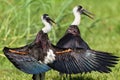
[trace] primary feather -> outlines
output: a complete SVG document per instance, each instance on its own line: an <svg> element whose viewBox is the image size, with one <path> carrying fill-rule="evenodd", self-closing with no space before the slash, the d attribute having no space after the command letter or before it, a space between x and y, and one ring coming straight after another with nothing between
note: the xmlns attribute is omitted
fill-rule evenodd
<svg viewBox="0 0 120 80"><path fill-rule="evenodd" d="M96 71L103 72L107 73L111 71L110 67L114 67L115 63L116 65L118 60L118 57L115 56L110 53L97 51L93 50L78 49L76 50L71 51L73 52L68 52L61 54L56 54L56 61L55 59L54 63L48 65L52 68L60 72L68 74L74 74L86 72Z"/></svg>

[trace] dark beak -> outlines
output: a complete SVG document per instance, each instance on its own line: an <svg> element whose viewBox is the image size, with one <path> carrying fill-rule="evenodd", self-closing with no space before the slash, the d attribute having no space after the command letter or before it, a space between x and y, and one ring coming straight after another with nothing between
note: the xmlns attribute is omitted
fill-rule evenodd
<svg viewBox="0 0 120 80"><path fill-rule="evenodd" d="M48 17L47 20L51 25L53 23L56 24L52 19Z"/></svg>
<svg viewBox="0 0 120 80"><path fill-rule="evenodd" d="M92 19L94 19L94 14L91 14L93 13L86 11L88 10L82 9L82 14L86 15L87 16Z"/></svg>

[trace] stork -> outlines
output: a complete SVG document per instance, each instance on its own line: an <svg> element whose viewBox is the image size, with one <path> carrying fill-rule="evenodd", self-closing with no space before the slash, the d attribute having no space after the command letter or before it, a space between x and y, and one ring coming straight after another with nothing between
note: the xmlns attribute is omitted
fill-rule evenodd
<svg viewBox="0 0 120 80"><path fill-rule="evenodd" d="M74 19L74 20L67 30L66 31L65 35L58 41L56 46L64 48L77 48L90 49L90 48L86 42L84 41L80 35L80 31L78 27L81 21L81 16L82 14L87 16L92 19L93 19L93 14L84 9L82 6L75 6L73 9L73 13L75 18ZM61 75L63 74L61 73L60 73ZM71 75L70 76L71 78Z"/></svg>
<svg viewBox="0 0 120 80"><path fill-rule="evenodd" d="M44 80L45 76L45 72L51 69L50 67L46 65L49 61L50 63L52 59L51 58L50 60L46 58L50 56L52 57L50 58L54 57L54 54L49 54L49 56L46 54L50 52L51 51L46 48L49 47L45 45L48 44L44 42L44 39L46 39L47 33L51 30L52 26L52 22L54 22L53 20L49 18L48 14L43 14L41 17L42 23L46 26L42 28L43 29L39 31L34 41L31 43L27 45L17 48L11 48L5 47L3 50L3 51L5 55L15 67L24 72L30 74L34 74L33 76L33 80L35 80L39 79L36 74L40 74L41 78L40 76L40 80Z"/></svg>
<svg viewBox="0 0 120 80"><path fill-rule="evenodd" d="M102 72L106 72L106 73L111 71L110 67L113 67L116 63L117 65L118 57L113 55L113 54L105 52L97 51L89 49L78 48L74 49L70 48L62 48L52 45L50 41L49 40L47 33L51 30L51 22L54 22L45 14L46 15L42 17L42 21L45 25L45 27L40 30L37 35L34 41L30 44L22 47L16 48L12 48L4 47L3 51L6 57L12 62L15 67L24 72L31 74L38 74L43 73L51 69L51 68L58 71L62 73L70 74L74 74L86 72L97 71Z"/></svg>
<svg viewBox="0 0 120 80"><path fill-rule="evenodd" d="M65 35L58 41L57 46L57 47L66 48L70 48L74 49L79 48L87 50L91 50L91 49L88 44L84 41L80 35L80 31L78 27L81 21L81 16L82 14L87 16L92 19L93 19L93 14L84 9L82 6L75 6L73 9L73 13L75 17L74 21L72 23L66 31ZM83 61L86 62L84 64L88 63L87 62L87 60ZM100 69L96 70L99 71L99 70ZM60 73L61 75L63 74L61 73ZM70 77L71 79L71 74ZM94 72L94 69L93 70Z"/></svg>

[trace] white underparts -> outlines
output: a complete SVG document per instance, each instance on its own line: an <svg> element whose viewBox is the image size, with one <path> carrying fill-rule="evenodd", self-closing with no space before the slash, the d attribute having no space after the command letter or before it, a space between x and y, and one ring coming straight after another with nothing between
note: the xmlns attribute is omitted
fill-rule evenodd
<svg viewBox="0 0 120 80"><path fill-rule="evenodd" d="M54 50L49 49L47 53L47 57L46 55L44 61L45 64L52 63L55 59L55 55L53 51Z"/></svg>

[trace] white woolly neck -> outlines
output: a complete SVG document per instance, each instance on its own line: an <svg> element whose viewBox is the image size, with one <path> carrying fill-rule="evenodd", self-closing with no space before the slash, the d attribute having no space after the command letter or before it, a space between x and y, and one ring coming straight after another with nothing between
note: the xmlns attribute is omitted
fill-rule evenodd
<svg viewBox="0 0 120 80"><path fill-rule="evenodd" d="M46 33L50 32L52 27L52 25L45 20L42 20L43 24L45 25L42 29L43 32Z"/></svg>
<svg viewBox="0 0 120 80"><path fill-rule="evenodd" d="M80 13L76 11L77 12L73 12L74 16L75 16L74 20L71 25L77 25L78 26L80 24L81 20L81 14Z"/></svg>
<svg viewBox="0 0 120 80"><path fill-rule="evenodd" d="M50 24L46 24L44 28L42 28L42 31L45 33L51 32L50 31L52 27Z"/></svg>

